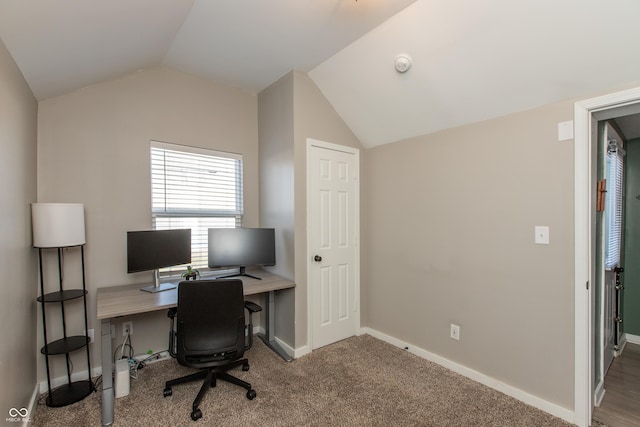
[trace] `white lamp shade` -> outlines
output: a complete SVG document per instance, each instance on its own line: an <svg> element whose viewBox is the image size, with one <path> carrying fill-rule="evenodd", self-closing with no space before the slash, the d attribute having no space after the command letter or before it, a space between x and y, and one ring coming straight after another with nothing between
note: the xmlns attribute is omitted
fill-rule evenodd
<svg viewBox="0 0 640 427"><path fill-rule="evenodd" d="M85 236L84 209L83 204L73 203L32 203L32 220L33 246L39 248L52 248L82 245L86 243Z"/></svg>

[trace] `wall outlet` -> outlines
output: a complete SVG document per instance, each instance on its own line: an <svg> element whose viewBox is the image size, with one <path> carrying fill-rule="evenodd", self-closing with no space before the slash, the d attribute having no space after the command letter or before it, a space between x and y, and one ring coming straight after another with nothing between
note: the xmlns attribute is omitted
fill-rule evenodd
<svg viewBox="0 0 640 427"><path fill-rule="evenodd" d="M131 321L127 322L123 322L122 327L122 335L125 336L128 334L131 335L133 335L133 326Z"/></svg>
<svg viewBox="0 0 640 427"><path fill-rule="evenodd" d="M460 328L458 325L452 324L450 326L450 336L452 339L459 340L460 338Z"/></svg>
<svg viewBox="0 0 640 427"><path fill-rule="evenodd" d="M83 330L83 334L87 335L89 338L89 342L90 344L94 343L94 329L89 329L87 333L86 330Z"/></svg>
<svg viewBox="0 0 640 427"><path fill-rule="evenodd" d="M543 244L548 245L549 243L549 227L547 226L535 226L535 239L534 237L535 244Z"/></svg>

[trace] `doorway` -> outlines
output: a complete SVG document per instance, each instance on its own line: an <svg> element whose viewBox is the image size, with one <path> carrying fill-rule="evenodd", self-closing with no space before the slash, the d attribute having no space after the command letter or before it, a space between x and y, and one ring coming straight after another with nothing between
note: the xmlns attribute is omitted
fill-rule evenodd
<svg viewBox="0 0 640 427"><path fill-rule="evenodd" d="M308 165L308 209L307 213L308 227L308 264L310 343L312 350L357 334L360 328L359 253L359 150L316 140L307 139Z"/></svg>
<svg viewBox="0 0 640 427"><path fill-rule="evenodd" d="M596 223L595 286L594 329L595 336L594 361L594 405L598 406L602 400L605 391L604 380L614 358L619 355L621 332L621 309L623 260L624 236L625 160L627 143L615 117L609 120L598 122L597 147L597 173L598 187L597 192Z"/></svg>
<svg viewBox="0 0 640 427"><path fill-rule="evenodd" d="M596 350L595 327L597 305L594 290L597 279L597 260L598 249L596 244L598 234L596 225L597 153L597 134L598 122L624 116L640 113L640 87L576 103L574 111L574 137L575 191L574 195L575 209L575 289L575 348L574 403L575 423L580 426L590 425L594 403L594 395L596 376L596 361L594 355Z"/></svg>

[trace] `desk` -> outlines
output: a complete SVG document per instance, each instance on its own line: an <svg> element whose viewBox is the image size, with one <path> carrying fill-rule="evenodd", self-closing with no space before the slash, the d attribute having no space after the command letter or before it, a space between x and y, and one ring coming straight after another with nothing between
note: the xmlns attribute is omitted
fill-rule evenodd
<svg viewBox="0 0 640 427"><path fill-rule="evenodd" d="M101 320L102 366L102 425L112 425L114 418L114 396L112 372L113 371L111 325L112 318L156 311L171 308L177 305L177 289L154 293L139 291L143 285L136 284L110 287L97 288L97 318ZM257 334L266 344L287 361L291 360L287 353L275 342L274 331L274 322L275 291L295 287L295 283L264 270L254 270L253 274L263 279L259 280L247 277L239 277L243 282L245 295L268 293L268 300L266 309L267 325L265 325L265 334Z"/></svg>

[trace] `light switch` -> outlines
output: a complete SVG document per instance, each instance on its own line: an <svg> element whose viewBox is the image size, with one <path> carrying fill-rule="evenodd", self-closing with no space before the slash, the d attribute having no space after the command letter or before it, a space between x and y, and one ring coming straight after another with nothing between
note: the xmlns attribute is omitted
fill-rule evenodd
<svg viewBox="0 0 640 427"><path fill-rule="evenodd" d="M549 244L549 227L547 226L535 226L535 243L538 244Z"/></svg>

